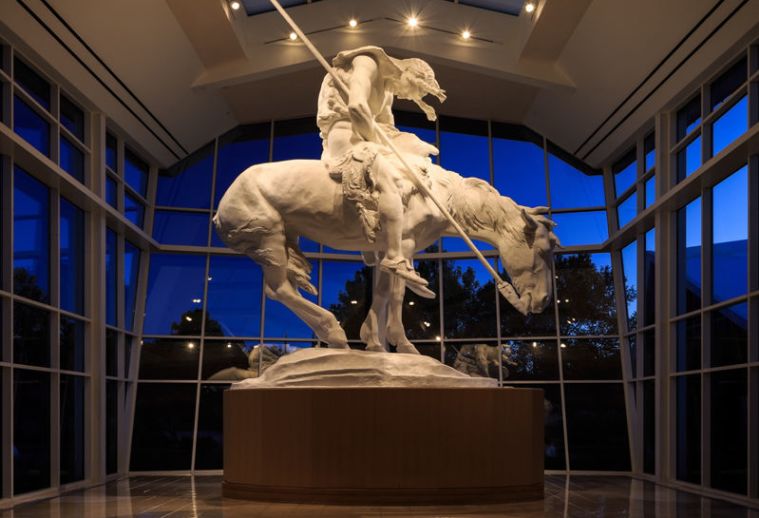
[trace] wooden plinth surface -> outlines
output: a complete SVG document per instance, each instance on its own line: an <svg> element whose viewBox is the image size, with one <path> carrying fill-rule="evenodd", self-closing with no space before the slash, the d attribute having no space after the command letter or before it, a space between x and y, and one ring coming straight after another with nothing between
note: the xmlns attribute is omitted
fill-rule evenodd
<svg viewBox="0 0 759 518"><path fill-rule="evenodd" d="M224 398L224 496L272 501L370 504L498 502L542 498L544 446L543 429L543 392L538 389L444 388L287 388L226 391Z"/></svg>

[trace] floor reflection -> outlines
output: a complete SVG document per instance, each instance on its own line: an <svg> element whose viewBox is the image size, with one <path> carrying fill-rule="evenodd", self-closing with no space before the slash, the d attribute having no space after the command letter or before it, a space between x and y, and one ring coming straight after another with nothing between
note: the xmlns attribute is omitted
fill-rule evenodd
<svg viewBox="0 0 759 518"><path fill-rule="evenodd" d="M546 476L544 501L492 505L478 505L435 507L431 506L405 507L396 506L376 507L338 506L260 503L221 498L221 476L178 477L134 477L40 502L22 505L2 513L2 518L82 517L86 518L139 516L155 518L212 517L302 517L306 518L335 517L375 518L380 517L402 518L407 517L561 517L660 517L715 518L728 517L759 518L759 511L625 477L573 476Z"/></svg>

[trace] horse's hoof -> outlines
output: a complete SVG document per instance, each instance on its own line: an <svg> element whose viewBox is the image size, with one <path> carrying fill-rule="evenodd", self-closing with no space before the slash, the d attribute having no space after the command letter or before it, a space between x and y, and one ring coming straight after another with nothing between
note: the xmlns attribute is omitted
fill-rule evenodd
<svg viewBox="0 0 759 518"><path fill-rule="evenodd" d="M387 352L387 351L384 346L377 344L379 345L369 345L366 347L366 351L377 352Z"/></svg>
<svg viewBox="0 0 759 518"><path fill-rule="evenodd" d="M346 343L343 344L339 343L330 343L329 345L328 343L328 348L335 349L350 349L350 346Z"/></svg>
<svg viewBox="0 0 759 518"><path fill-rule="evenodd" d="M418 350L411 344L410 343L406 344L397 346L396 350L398 353L409 354L415 354L419 355L420 354Z"/></svg>

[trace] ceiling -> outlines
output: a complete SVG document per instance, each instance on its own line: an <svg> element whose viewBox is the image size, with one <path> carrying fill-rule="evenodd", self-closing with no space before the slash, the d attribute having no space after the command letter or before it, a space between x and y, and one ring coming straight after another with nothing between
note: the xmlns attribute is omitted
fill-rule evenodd
<svg viewBox="0 0 759 518"><path fill-rule="evenodd" d="M449 99L443 104L433 103L442 114L525 124L596 167L608 159L643 127L653 125L652 117L684 89L693 84L759 29L759 0L540 0L534 13L505 14L445 0L322 0L288 8L290 14L325 56L331 57L341 50L369 44L383 46L392 56L424 58L432 65ZM2 0L1 32L35 59L57 65L49 71L67 88L79 92L112 119L112 123L134 138L164 166L240 123L314 115L319 84L324 73L301 41L288 39L290 30L276 11L247 16L243 9L233 11L225 0L131 0L127 2L92 0ZM411 30L404 21L413 14L419 25ZM465 41L459 33L467 28L473 37ZM360 23L353 29L347 25L351 16Z"/></svg>

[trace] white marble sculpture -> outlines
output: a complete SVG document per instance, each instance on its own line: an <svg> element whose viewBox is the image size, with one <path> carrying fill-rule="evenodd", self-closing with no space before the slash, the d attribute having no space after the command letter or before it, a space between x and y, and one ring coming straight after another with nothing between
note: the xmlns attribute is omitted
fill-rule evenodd
<svg viewBox="0 0 759 518"><path fill-rule="evenodd" d="M312 328L318 338L333 348L348 348L346 336L333 314L300 296L299 289L316 295L316 289L310 281L310 265L297 245L300 235L337 249L362 251L366 264L378 266L372 305L359 333L369 351L385 351L385 340L400 352L417 353L406 336L401 318L405 287L424 297L435 297L427 282L413 270L412 255L436 242L442 236L458 236L453 224L424 191L434 196L470 237L495 245L512 282L499 281L499 291L523 314L542 311L550 301L552 293L551 253L559 241L552 231L554 223L542 215L546 209L522 207L478 178L465 178L432 163L429 157L439 152L435 147L395 127L391 108L395 97L413 100L432 121L436 112L421 99L429 93L444 101L445 96L428 64L419 59L394 59L378 47L365 47L340 53L332 60L335 76L325 76L319 95L317 123L325 146L321 160L294 160L254 165L239 175L222 198L214 222L219 236L229 247L249 256L263 268L266 295L286 305ZM399 158L384 144L383 131L417 175L411 180Z"/></svg>

